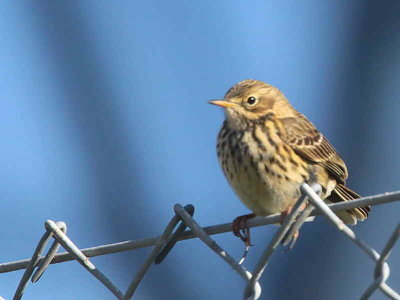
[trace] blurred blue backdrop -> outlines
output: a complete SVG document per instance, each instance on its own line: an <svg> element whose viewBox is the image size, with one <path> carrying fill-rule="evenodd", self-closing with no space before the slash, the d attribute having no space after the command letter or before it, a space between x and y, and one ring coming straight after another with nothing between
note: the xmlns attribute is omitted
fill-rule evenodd
<svg viewBox="0 0 400 300"><path fill-rule="evenodd" d="M193 203L196 207L195 219L203 226L228 222L237 216L248 212L229 188L218 165L215 150L216 136L223 118L223 111L207 104L208 99L222 97L231 85L245 78L259 79L278 86L298 109L309 117L330 140L347 163L350 173L349 185L364 196L399 189L400 69L400 1L395 1L166 1L91 1L3 2L0 17L1 46L0 51L0 185L2 208L0 212L1 263L30 257L44 229L45 219L62 220L68 224L68 234L80 248L159 235L172 215L174 203ZM264 299L356 299L372 281L373 263L322 218L304 226L296 247L289 253L275 253L262 281ZM198 240L190 240L177 245L162 265L152 267L137 291L137 299L241 299L244 286L242 279ZM108 291L77 263L70 262L51 266L37 284L28 286L25 299L115 299ZM399 219L399 203L374 208L369 219L354 228L357 233L380 252ZM91 259L124 290L151 249L146 249ZM247 267L252 268L277 227L268 226L252 230L254 246L246 262ZM10 300L22 275L22 271L0 274L0 295ZM239 258L243 250L243 244L230 234L214 236L229 252ZM392 273L389 284L400 290L400 257L397 250L390 259ZM373 299L384 299L378 291Z"/></svg>

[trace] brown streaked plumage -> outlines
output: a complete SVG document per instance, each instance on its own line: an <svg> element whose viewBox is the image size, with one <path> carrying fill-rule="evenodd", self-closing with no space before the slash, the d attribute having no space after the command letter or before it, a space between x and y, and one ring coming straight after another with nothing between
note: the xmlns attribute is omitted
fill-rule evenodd
<svg viewBox="0 0 400 300"><path fill-rule="evenodd" d="M264 216L287 211L300 196L300 184L306 182L310 184L319 183L322 187L322 198L329 202L349 201L361 197L344 185L348 175L346 165L329 142L304 115L294 109L286 98L277 88L258 80L243 80L229 89L223 100L214 100L209 103L224 107L226 111L226 118L218 136L217 145L218 158L227 179L232 187L243 203L257 215ZM355 224L360 220L366 219L371 208L363 207L337 213L339 217L346 223Z"/></svg>

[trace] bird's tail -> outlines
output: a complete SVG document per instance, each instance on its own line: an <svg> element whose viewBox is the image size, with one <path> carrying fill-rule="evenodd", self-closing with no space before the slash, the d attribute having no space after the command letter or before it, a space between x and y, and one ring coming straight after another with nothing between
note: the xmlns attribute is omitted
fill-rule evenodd
<svg viewBox="0 0 400 300"><path fill-rule="evenodd" d="M326 200L333 203L341 202L345 201L349 201L360 198L362 197L356 193L342 184L337 184L333 190L331 194ZM370 210L370 206L365 206L367 207L362 207L356 208L346 211L342 211L335 213L347 224L356 224L358 220L363 220L367 218L369 214Z"/></svg>

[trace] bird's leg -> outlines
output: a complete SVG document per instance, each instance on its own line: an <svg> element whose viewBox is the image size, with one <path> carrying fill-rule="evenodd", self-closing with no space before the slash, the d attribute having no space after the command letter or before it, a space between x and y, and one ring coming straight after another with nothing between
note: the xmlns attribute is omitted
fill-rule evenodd
<svg viewBox="0 0 400 300"><path fill-rule="evenodd" d="M292 204L291 206L290 206L285 210L281 212L280 221L280 225L283 225L285 218L291 213L293 206Z"/></svg>
<svg viewBox="0 0 400 300"><path fill-rule="evenodd" d="M252 214L243 215L236 218L235 219L232 224L232 227L234 235L238 237L245 243L246 247L252 246L251 245L250 236L250 232L249 228L246 228L246 224L247 220L248 220L255 217L256 216L253 212Z"/></svg>
<svg viewBox="0 0 400 300"><path fill-rule="evenodd" d="M294 205L290 206L285 210L282 212L281 213L280 224L283 225L285 218L291 213L293 206ZM287 250L288 251L293 248L299 236L299 232L298 230L294 233L289 246ZM288 237L289 233L290 235L290 229L284 238L283 237L282 243L285 242ZM306 206L306 203L304 203L301 208L301 210L304 210Z"/></svg>

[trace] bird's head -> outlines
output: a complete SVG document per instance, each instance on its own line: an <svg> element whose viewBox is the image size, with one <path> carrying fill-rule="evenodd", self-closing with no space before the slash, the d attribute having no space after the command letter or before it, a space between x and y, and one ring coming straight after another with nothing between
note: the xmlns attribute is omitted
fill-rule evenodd
<svg viewBox="0 0 400 300"><path fill-rule="evenodd" d="M238 83L229 89L222 100L212 100L208 103L220 106L226 109L226 114L227 120L232 127L240 128L241 127L247 127L249 122L255 122L269 114L281 114L281 110L285 107L291 107L288 101L282 93L275 87L261 81L248 79Z"/></svg>

